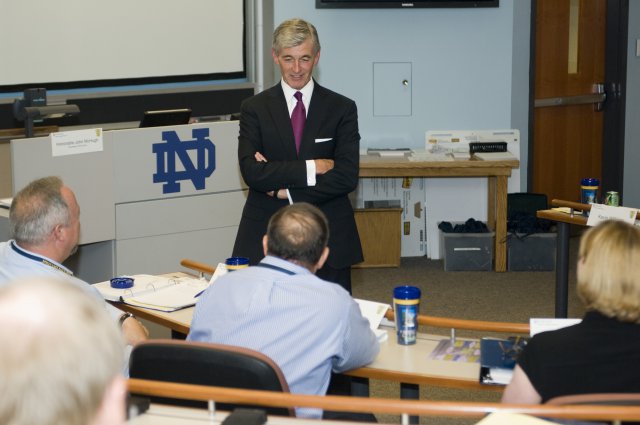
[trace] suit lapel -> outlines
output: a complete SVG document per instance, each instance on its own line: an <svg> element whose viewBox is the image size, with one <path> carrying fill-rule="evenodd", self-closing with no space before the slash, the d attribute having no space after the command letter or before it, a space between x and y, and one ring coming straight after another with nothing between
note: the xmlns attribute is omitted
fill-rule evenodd
<svg viewBox="0 0 640 425"><path fill-rule="evenodd" d="M322 119L325 115L325 93L320 85L315 81L314 89L309 107L301 144L299 158L304 159L313 159L312 157L313 147L315 143L315 136L318 135L319 130Z"/></svg>
<svg viewBox="0 0 640 425"><path fill-rule="evenodd" d="M272 117L275 126L280 135L279 139L282 151L286 153L287 157L296 158L297 155L295 146L295 142L293 132L286 102L280 83L270 89L268 101L268 110Z"/></svg>

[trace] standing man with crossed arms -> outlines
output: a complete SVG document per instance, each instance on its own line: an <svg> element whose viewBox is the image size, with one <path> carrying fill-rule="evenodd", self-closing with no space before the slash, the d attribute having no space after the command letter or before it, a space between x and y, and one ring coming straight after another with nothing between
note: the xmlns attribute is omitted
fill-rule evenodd
<svg viewBox="0 0 640 425"><path fill-rule="evenodd" d="M266 232L268 221L275 212L287 204L297 202L309 202L320 208L328 218L330 228L329 257L324 267L316 273L321 279L338 283L351 293L351 266L363 260L362 251L351 204L347 195L357 187L359 168L359 135L355 102L323 87L313 80L312 72L320 57L320 44L315 26L301 19L291 19L284 22L274 31L272 53L274 61L280 68L282 78L281 82L245 101L241 109L238 155L242 175L249 188L248 196L242 215L232 255L248 257L253 265L263 258L261 239Z"/></svg>

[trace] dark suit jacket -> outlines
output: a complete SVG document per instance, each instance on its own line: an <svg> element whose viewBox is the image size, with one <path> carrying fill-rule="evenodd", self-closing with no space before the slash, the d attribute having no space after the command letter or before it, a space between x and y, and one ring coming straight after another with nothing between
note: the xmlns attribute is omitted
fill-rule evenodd
<svg viewBox="0 0 640 425"><path fill-rule="evenodd" d="M296 152L294 137L286 102L280 83L248 99L242 103L238 152L241 173L249 189L232 255L248 257L253 265L263 258L261 239L266 232L268 220L280 208L288 204L288 200L280 200L267 195L269 191L287 188L294 202L309 202L320 208L327 216L330 228L330 253L327 263L334 268L344 268L363 260L361 245L348 195L357 187L359 168L359 135L355 102L321 86L316 81L309 106L299 156ZM312 187L307 186L305 159L334 159L334 168L323 175L317 175L316 185ZM257 162L254 157L255 152L263 153L268 162Z"/></svg>

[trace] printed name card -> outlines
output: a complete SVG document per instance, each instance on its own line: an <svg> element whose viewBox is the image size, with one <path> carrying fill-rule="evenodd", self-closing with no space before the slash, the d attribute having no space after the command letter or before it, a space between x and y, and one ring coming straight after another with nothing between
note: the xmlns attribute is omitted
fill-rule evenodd
<svg viewBox="0 0 640 425"><path fill-rule="evenodd" d="M555 330L566 327L574 325L579 323L583 320L579 318L530 318L530 336L532 337L537 334L542 332Z"/></svg>
<svg viewBox="0 0 640 425"><path fill-rule="evenodd" d="M54 157L103 151L103 132L101 128L51 133L50 137L52 148L52 156Z"/></svg>
<svg viewBox="0 0 640 425"><path fill-rule="evenodd" d="M622 207L611 206L600 204L592 204L587 224L589 226L594 226L606 220L615 219L623 221L633 225L636 219L637 209Z"/></svg>

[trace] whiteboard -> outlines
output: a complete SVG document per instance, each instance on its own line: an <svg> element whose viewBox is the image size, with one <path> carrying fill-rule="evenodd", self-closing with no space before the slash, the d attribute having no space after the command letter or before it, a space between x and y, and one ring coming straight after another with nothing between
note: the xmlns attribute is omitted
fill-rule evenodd
<svg viewBox="0 0 640 425"><path fill-rule="evenodd" d="M31 0L0 0L0 56L2 64L0 75L0 86L27 84L76 82L98 80L109 80L225 73L244 72L243 47L244 19L242 0L59 0L53 1Z"/></svg>

